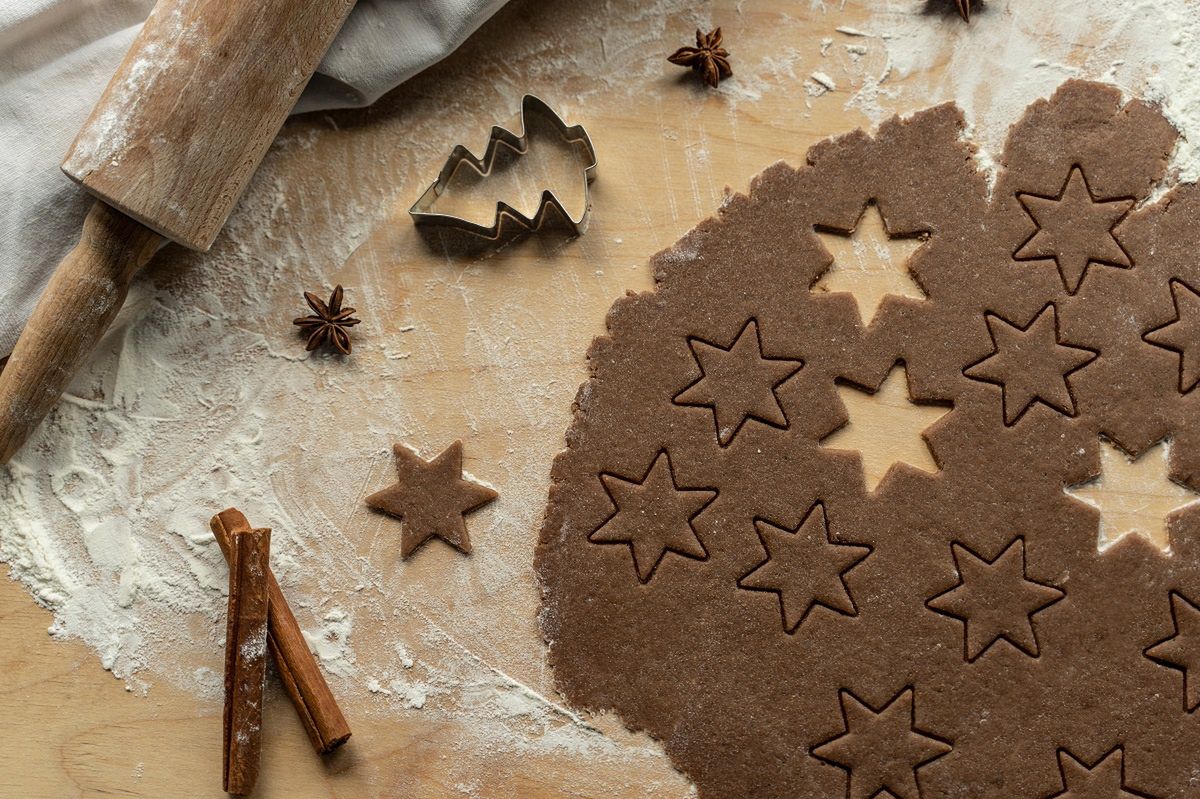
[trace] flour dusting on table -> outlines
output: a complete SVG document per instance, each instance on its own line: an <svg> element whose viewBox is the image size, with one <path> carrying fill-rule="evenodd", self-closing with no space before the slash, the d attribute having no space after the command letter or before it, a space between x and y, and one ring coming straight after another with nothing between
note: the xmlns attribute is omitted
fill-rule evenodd
<svg viewBox="0 0 1200 799"><path fill-rule="evenodd" d="M877 122L894 112L898 97L908 106L916 95L930 102L955 101L975 125L972 137L991 153L1000 153L1009 124L1030 102L1053 93L1054 88L1070 77L1102 80L1119 86L1129 94L1159 103L1168 119L1183 133L1173 161L1180 181L1200 179L1200 85L1195 64L1200 47L1200 15L1190 0L1103 0L1080 3L1039 3L1026 0L989 0L967 26L951 13L939 17L919 12L924 4L907 0L884 0L866 30L842 30L843 39L861 42L863 36L874 38L887 56L874 61L862 75L862 85L848 103Z"/></svg>

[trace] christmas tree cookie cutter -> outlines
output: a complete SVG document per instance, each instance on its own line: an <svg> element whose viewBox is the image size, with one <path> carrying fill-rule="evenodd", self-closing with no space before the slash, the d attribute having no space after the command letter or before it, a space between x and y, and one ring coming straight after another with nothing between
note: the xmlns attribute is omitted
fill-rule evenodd
<svg viewBox="0 0 1200 799"><path fill-rule="evenodd" d="M569 125L546 103L535 95L527 94L522 99L519 135L499 126L492 127L484 157L478 159L462 143L455 146L435 181L411 207L409 213L416 225L451 228L493 241L501 239L506 221L514 223L525 232L541 229L552 209L575 236L586 230L591 208L589 185L596 177L597 158L595 149L588 134L582 125ZM490 226L477 223L460 216L436 212L433 207L437 200L446 190L453 176L460 166L467 165L483 178L490 174L500 147L505 147L522 156L527 153L530 138L528 121L532 117L539 117L550 124L566 143L582 145L588 161L584 169L583 207L578 217L572 217L552 189L543 190L535 214L530 218L503 201L497 202L494 220Z"/></svg>

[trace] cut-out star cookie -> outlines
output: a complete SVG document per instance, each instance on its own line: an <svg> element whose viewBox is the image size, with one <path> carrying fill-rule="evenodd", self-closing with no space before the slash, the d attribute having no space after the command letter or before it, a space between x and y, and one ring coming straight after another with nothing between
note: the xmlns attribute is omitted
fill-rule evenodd
<svg viewBox="0 0 1200 799"><path fill-rule="evenodd" d="M1135 202L1130 198L1098 199L1092 194L1082 169L1074 165L1057 197L1047 197L1029 193L1018 193L1017 198L1038 228L1014 253L1013 260L1024 261L1052 259L1056 262L1063 285L1070 295L1077 292L1090 265L1094 264L1129 269L1133 264L1113 232Z"/></svg>
<svg viewBox="0 0 1200 799"><path fill-rule="evenodd" d="M1134 459L1108 440L1101 438L1101 474L1096 480L1063 489L1070 495L1098 509L1100 513L1098 548L1104 550L1126 535L1138 533L1163 552L1169 552L1168 516L1200 500L1197 493L1169 478L1169 443L1164 441L1145 451Z"/></svg>
<svg viewBox="0 0 1200 799"><path fill-rule="evenodd" d="M894 696L882 709L876 710L845 689L839 693L845 727L845 732L813 749L811 755L848 771L847 799L873 799L885 791L896 799L920 799L921 795L917 774L919 769L952 751L951 744L917 729L916 725L913 688L909 688Z"/></svg>
<svg viewBox="0 0 1200 799"><path fill-rule="evenodd" d="M940 470L923 432L949 411L949 407L914 403L909 395L906 369L900 364L896 364L873 394L847 385L838 385L839 395L847 411L848 421L820 441L821 446L831 449L855 451L861 457L864 483L868 491L874 492L893 469L901 464L932 474Z"/></svg>
<svg viewBox="0 0 1200 799"><path fill-rule="evenodd" d="M641 480L605 473L599 476L616 511L588 537L594 543L628 545L639 581L647 583L668 551L702 561L709 556L691 522L718 495L715 490L678 487L667 450L661 450Z"/></svg>
<svg viewBox="0 0 1200 799"><path fill-rule="evenodd" d="M435 536L441 538L464 553L471 553L471 546L463 515L493 501L498 495L496 491L482 484L462 478L462 442L456 441L430 462L400 443L394 446L395 461L399 479L398 483L366 497L365 501L369 507L401 519L401 557L407 558L426 541Z"/></svg>
<svg viewBox="0 0 1200 799"><path fill-rule="evenodd" d="M1147 648L1144 653L1148 659L1183 672L1183 704L1186 711L1192 714L1200 705L1200 657L1200 608L1179 593L1172 591L1170 595L1171 612L1174 629L1174 634Z"/></svg>
<svg viewBox="0 0 1200 799"><path fill-rule="evenodd" d="M1053 795L1050 799L1155 799L1148 795L1130 789L1126 783L1123 748L1118 746L1090 766L1066 750L1059 750L1058 758L1063 787L1062 791Z"/></svg>
<svg viewBox="0 0 1200 799"><path fill-rule="evenodd" d="M933 611L964 621L964 658L972 663L999 640L1005 640L1029 656L1038 657L1039 649L1033 623L1033 616L1063 598L1066 594L1058 588L1029 579L1026 575L1024 539L1017 538L990 562L959 543L952 544L952 554L959 576L959 583L952 588L929 599L926 604Z"/></svg>
<svg viewBox="0 0 1200 799"><path fill-rule="evenodd" d="M824 506L817 502L795 530L789 530L763 520L755 520L758 534L768 558L738 580L738 587L748 590L770 592L778 595L785 632L792 634L818 605L847 616L857 615L857 609L845 581L845 575L870 554L870 547L833 541L830 536Z"/></svg>
<svg viewBox="0 0 1200 799"><path fill-rule="evenodd" d="M986 315L986 322L993 345L993 352L963 370L964 376L1001 387L1004 421L1007 426L1013 426L1038 400L1050 408L1072 418L1077 412L1075 401L1068 381L1068 377L1097 358L1099 353L1088 348L1064 344L1059 336L1056 308L1052 303L1047 305L1024 327L991 313Z"/></svg>
<svg viewBox="0 0 1200 799"><path fill-rule="evenodd" d="M1170 285L1175 311L1175 319L1148 331L1143 336L1144 340L1152 344L1178 353L1180 364L1179 389L1180 393L1189 393L1200 381L1200 294L1183 281L1172 279Z"/></svg>
<svg viewBox="0 0 1200 799"><path fill-rule="evenodd" d="M673 401L678 405L710 408L715 419L717 439L721 447L729 445L748 420L754 420L773 427L786 429L788 421L775 391L803 367L802 360L770 357L763 354L762 340L757 321L752 318L744 326L730 346L726 347L698 338L689 338L688 342L702 376L675 396Z"/></svg>
<svg viewBox="0 0 1200 799"><path fill-rule="evenodd" d="M913 255L926 241L926 235L892 236L877 204L868 203L850 234L831 232L828 228L815 230L822 244L833 257L832 265L813 283L812 290L818 292L846 292L854 297L863 327L869 327L886 297L895 296L923 300L928 296L907 267Z"/></svg>

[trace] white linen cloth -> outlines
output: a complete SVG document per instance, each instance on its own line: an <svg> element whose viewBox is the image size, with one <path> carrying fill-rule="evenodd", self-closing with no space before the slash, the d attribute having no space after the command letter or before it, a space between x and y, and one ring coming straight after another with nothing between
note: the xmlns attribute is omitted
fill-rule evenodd
<svg viewBox="0 0 1200 799"><path fill-rule="evenodd" d="M91 199L61 173L58 164L153 6L153 0L0 0L0 357L9 353L55 266L76 241L83 216ZM359 0L296 108L298 112L367 105L403 81L449 54L506 1L502 0Z"/></svg>

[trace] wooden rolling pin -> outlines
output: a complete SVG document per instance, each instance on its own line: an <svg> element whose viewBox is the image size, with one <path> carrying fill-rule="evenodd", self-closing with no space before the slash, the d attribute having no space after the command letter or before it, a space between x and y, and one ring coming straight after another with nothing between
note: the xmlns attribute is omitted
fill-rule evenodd
<svg viewBox="0 0 1200 799"><path fill-rule="evenodd" d="M120 309L134 275L168 239L197 250L208 250L349 12L354 0L160 0L75 140L61 168L98 200L86 216L79 242L57 268L0 375L0 463L6 463L55 404Z"/></svg>

